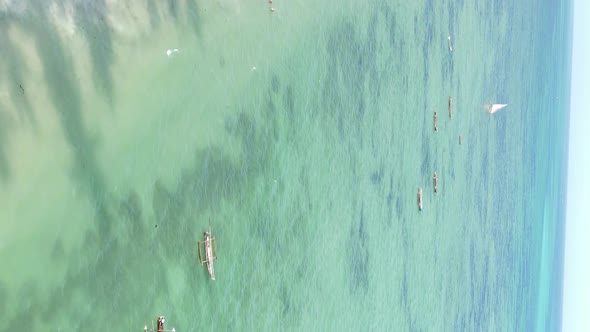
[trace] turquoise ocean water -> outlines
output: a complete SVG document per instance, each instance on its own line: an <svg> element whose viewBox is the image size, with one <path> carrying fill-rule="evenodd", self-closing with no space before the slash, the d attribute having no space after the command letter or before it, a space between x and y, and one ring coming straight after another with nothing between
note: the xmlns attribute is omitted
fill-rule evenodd
<svg viewBox="0 0 590 332"><path fill-rule="evenodd" d="M161 314L175 331L222 330L533 331L560 330L572 14L571 2L511 1L279 1L200 0L138 1L0 1L0 262L0 331L139 331ZM210 225L217 239L216 282L197 261L196 243ZM483 105L508 102L508 107L490 117ZM416 195L419 186L424 190L424 211L417 210ZM433 193L433 172L439 173L439 193ZM453 96L454 118L448 118L448 97ZM437 111L439 132L433 131L433 112Z"/></svg>

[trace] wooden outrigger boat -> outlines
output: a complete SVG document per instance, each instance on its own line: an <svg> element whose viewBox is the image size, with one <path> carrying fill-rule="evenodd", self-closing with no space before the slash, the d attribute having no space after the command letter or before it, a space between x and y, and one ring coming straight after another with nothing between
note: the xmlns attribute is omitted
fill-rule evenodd
<svg viewBox="0 0 590 332"><path fill-rule="evenodd" d="M434 172L433 180L434 188L434 193L437 193L438 191L438 176L436 172Z"/></svg>
<svg viewBox="0 0 590 332"><path fill-rule="evenodd" d="M450 96L448 102L448 104L449 116L451 120L453 117L453 100L452 96Z"/></svg>
<svg viewBox="0 0 590 332"><path fill-rule="evenodd" d="M434 131L437 132L438 132L438 116L436 111L435 110L433 119L434 125Z"/></svg>
<svg viewBox="0 0 590 332"><path fill-rule="evenodd" d="M156 327L154 329L153 322L152 323L152 328L150 329L148 329L147 324L144 328L144 332L175 332L175 329L173 328L170 330L166 330L164 326L165 318L164 316L158 316L157 319L156 323Z"/></svg>
<svg viewBox="0 0 590 332"><path fill-rule="evenodd" d="M214 260L217 259L216 248L216 240L212 233L210 227L209 230L204 233L204 240L198 242L198 253L199 261L202 265L206 263L207 267L211 280L215 280L214 264ZM202 257L204 252L204 258Z"/></svg>
<svg viewBox="0 0 590 332"><path fill-rule="evenodd" d="M423 208L423 206L422 191L422 187L418 188L417 201L418 199L418 207L421 212Z"/></svg>

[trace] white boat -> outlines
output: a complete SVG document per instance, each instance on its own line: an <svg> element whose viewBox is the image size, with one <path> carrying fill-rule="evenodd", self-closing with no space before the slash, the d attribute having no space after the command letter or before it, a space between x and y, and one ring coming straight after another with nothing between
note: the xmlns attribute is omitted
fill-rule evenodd
<svg viewBox="0 0 590 332"><path fill-rule="evenodd" d="M419 188L418 189L418 193L417 195L418 207L421 212L423 208L422 191L422 187L421 187Z"/></svg>
<svg viewBox="0 0 590 332"><path fill-rule="evenodd" d="M493 104L488 107L488 113L493 114L497 112L507 106L509 105L507 104Z"/></svg>
<svg viewBox="0 0 590 332"><path fill-rule="evenodd" d="M209 228L209 231L204 232L204 240L198 242L198 252L199 260L202 265L206 263L207 265L208 272L210 276L211 280L215 280L214 264L214 260L217 259L216 250L216 238L212 235L211 228ZM204 252L205 257L203 260L202 251Z"/></svg>
<svg viewBox="0 0 590 332"><path fill-rule="evenodd" d="M451 120L453 117L453 99L451 95L448 100L448 104L449 116Z"/></svg>

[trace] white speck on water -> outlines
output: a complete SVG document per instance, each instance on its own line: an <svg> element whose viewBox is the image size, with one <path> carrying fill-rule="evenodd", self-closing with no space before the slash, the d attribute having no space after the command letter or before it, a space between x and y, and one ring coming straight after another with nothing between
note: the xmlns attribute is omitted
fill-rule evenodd
<svg viewBox="0 0 590 332"><path fill-rule="evenodd" d="M173 53L179 52L180 51L176 48L174 49L168 49L166 52L166 53L169 58L172 54Z"/></svg>

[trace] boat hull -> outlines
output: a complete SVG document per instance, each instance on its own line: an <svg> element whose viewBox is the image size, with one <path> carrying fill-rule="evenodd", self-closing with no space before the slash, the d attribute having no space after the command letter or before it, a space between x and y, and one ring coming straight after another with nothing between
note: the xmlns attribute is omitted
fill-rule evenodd
<svg viewBox="0 0 590 332"><path fill-rule="evenodd" d="M206 249L206 254L207 266L208 272L212 280L215 280L215 275L213 261L214 257L212 248L211 239L210 235L206 237L205 245Z"/></svg>
<svg viewBox="0 0 590 332"><path fill-rule="evenodd" d="M201 265L206 264L208 273L209 273L211 279L215 281L214 260L217 258L216 253L216 238L212 235L211 230L208 231L204 232L204 240L198 242L198 253L199 261Z"/></svg>

